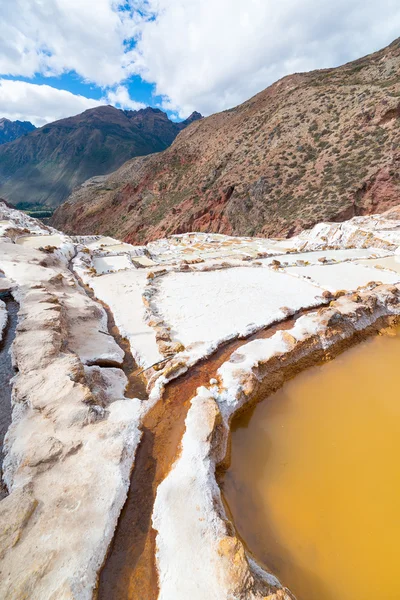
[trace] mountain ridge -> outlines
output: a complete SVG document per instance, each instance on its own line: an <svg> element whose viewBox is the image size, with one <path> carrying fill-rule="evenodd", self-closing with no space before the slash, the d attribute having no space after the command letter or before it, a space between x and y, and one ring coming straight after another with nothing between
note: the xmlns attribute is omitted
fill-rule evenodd
<svg viewBox="0 0 400 600"><path fill-rule="evenodd" d="M31 122L27 121L22 121L18 120L14 121L4 117L0 118L0 145L13 141L26 134L30 132L35 130L36 128Z"/></svg>
<svg viewBox="0 0 400 600"><path fill-rule="evenodd" d="M167 235L195 230L241 235L289 236L320 221L339 221L355 215L384 211L398 202L400 190L399 164L400 88L400 38L384 49L336 68L288 75L237 107L213 115L191 125L163 153L129 161L102 182L78 188L55 214L53 223L69 232L84 233L91 231L110 234L138 244Z"/></svg>
<svg viewBox="0 0 400 600"><path fill-rule="evenodd" d="M187 120L180 123L172 122L163 111L149 107L137 111L121 110L108 105L87 109L82 113L44 125L24 137L0 146L0 194L10 202L17 205L23 203L35 205L55 206L63 201L75 187L90 177L109 173L134 156L145 155L163 150L170 145L178 133L194 120L201 118L196 113Z"/></svg>

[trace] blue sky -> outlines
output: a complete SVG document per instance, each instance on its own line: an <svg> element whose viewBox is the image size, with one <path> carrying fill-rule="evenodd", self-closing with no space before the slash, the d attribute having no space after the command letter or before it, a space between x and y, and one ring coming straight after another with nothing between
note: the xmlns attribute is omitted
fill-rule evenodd
<svg viewBox="0 0 400 600"><path fill-rule="evenodd" d="M125 109L138 109L147 105L163 108L173 118L185 119L195 110L207 115L238 105L286 74L336 66L384 47L400 34L400 0L323 0L249 0L124 0L123 4L114 0L3 0L0 45L0 116L31 121L37 125L78 113L106 102Z"/></svg>
<svg viewBox="0 0 400 600"><path fill-rule="evenodd" d="M74 72L64 73L58 76L46 76L39 74L29 77L2 75L3 78L14 80L20 80L29 83L49 85L57 89L68 90L74 94L82 95L89 98L100 100L103 95L102 89L94 84L92 83L86 82L80 78L78 74ZM141 81L139 77L139 84L142 84L146 88L143 93L137 88L140 86L135 86L134 93L141 93L144 102L149 102L150 100L152 90L150 86Z"/></svg>
<svg viewBox="0 0 400 600"><path fill-rule="evenodd" d="M104 97L104 89L94 83L84 81L76 72L70 72L55 76L45 76L38 73L32 77L19 77L7 75L1 75L2 78L14 81L23 81L27 83L42 85L47 85L59 90L67 90L76 95L80 95L87 98L101 101ZM155 94L155 85L142 80L141 76L132 76L123 83L128 91L129 96L138 102L148 106L157 107L161 107L163 98ZM168 113L170 117L176 120L180 120L176 112L163 109Z"/></svg>

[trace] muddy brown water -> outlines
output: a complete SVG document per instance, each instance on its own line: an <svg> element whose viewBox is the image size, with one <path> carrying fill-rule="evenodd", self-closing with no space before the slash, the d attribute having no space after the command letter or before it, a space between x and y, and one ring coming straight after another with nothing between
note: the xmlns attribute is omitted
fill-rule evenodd
<svg viewBox="0 0 400 600"><path fill-rule="evenodd" d="M19 306L17 302L12 299L11 294L2 298L7 307L8 319L3 339L0 343L0 471L2 467L3 457L3 442L8 428L11 422L12 410L11 399L12 387L10 382L15 373L12 364L10 349L15 336L16 327L18 322L18 312ZM0 501L6 494L6 490L0 483Z"/></svg>
<svg viewBox="0 0 400 600"><path fill-rule="evenodd" d="M210 357L198 363L185 374L167 385L163 398L145 416L142 428L143 436L137 451L127 499L119 519L116 531L103 568L100 574L97 596L98 600L156 600L158 596L158 584L155 560L155 541L156 533L152 527L151 518L157 489L168 473L179 453L181 440L185 429L185 422L191 399L195 396L198 386L209 385L209 380L215 376L218 369L240 346L254 339L268 338L278 330L289 329L297 318L308 311L304 311L288 319L258 332L249 338L229 342Z"/></svg>
<svg viewBox="0 0 400 600"><path fill-rule="evenodd" d="M373 598L400 599L400 581L398 575L398 542L400 535L400 465L400 399L397 382L397 371L400 358L400 328L396 328L388 335L375 336L346 351L327 364L310 368L284 384L282 388L236 419L233 424L231 440L231 464L222 481L223 494L238 533L257 561L273 571L299 600L368 600Z"/></svg>

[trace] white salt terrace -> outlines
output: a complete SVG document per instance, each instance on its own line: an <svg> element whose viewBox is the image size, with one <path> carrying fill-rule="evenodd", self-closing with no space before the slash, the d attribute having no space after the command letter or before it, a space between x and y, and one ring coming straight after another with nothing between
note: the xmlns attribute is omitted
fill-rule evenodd
<svg viewBox="0 0 400 600"><path fill-rule="evenodd" d="M162 278L155 302L167 323L172 327L175 337L186 346L193 344L206 344L238 335L245 336L261 327L282 319L302 308L319 305L322 301L322 290L308 281L297 280L285 274L268 269L262 269L255 267L239 267L218 271L183 273L171 273Z"/></svg>
<svg viewBox="0 0 400 600"><path fill-rule="evenodd" d="M260 253L266 253L273 254L285 252L293 248L291 241L285 240L284 242L259 238L236 238L219 234L207 234L197 233L195 234L184 234L173 236L170 238L149 243L147 247L150 251L154 259L161 263L175 262L180 260L200 258L204 260L216 258L226 258L250 256L255 257Z"/></svg>
<svg viewBox="0 0 400 600"><path fill-rule="evenodd" d="M58 234L53 234L49 235L45 235L23 236L17 238L16 243L32 249L37 249L41 247L52 246L59 247L63 244L69 239L65 236Z"/></svg>
<svg viewBox="0 0 400 600"><path fill-rule="evenodd" d="M400 275L400 255L393 255L385 258L366 260L357 261L357 264L373 267L376 269L388 269L394 271ZM379 275L376 276L379 277Z"/></svg>
<svg viewBox="0 0 400 600"><path fill-rule="evenodd" d="M270 264L275 260L279 260L282 266L296 266L297 261L307 262L311 264L321 264L324 258L329 262L338 262L356 260L362 258L366 259L384 256L387 256L388 252L377 248L353 248L351 249L316 251L299 253L291 253L279 255L261 259L260 261L264 264Z"/></svg>
<svg viewBox="0 0 400 600"><path fill-rule="evenodd" d="M95 236L98 238L84 243L90 250L101 251L107 253L119 252L128 253L136 253L143 250L143 247L134 246L125 242L122 242L116 239L109 237L99 237Z"/></svg>
<svg viewBox="0 0 400 600"><path fill-rule="evenodd" d="M125 245L124 243L120 241L110 237L104 236L106 237L100 237L96 239L85 244L89 249L94 250L99 249L103 247L107 247L114 246L114 245L121 246ZM129 246L129 244L126 245Z"/></svg>
<svg viewBox="0 0 400 600"><path fill-rule="evenodd" d="M115 255L115 256L93 257L93 265L96 270L97 274L102 274L132 268L134 268L131 261L127 255Z"/></svg>
<svg viewBox="0 0 400 600"><path fill-rule="evenodd" d="M239 238L210 234L187 234L149 243L147 248L152 258L131 255L143 252L143 248L123 244L123 254L95 256L91 260L97 275L86 273L85 280L93 289L96 295L111 308L121 333L129 339L134 356L142 367L147 368L163 358L155 337L155 331L146 321L142 295L151 281L147 281L147 272L155 265L166 265L169 272L156 280L156 293L151 296L151 307L170 329L171 340L182 343L188 352L191 348L196 358L208 353L220 343L237 335L246 336L301 309L319 305L327 301L322 298L323 291L354 290L373 281L396 283L400 279L395 272L369 268L369 263L375 260L391 260L390 251L380 248L345 248L334 250L320 250L281 254L289 248L290 241ZM95 250L117 248L118 244L111 238L101 238L87 245ZM203 263L191 265L191 272L175 272L175 266L185 258L200 259ZM237 261L242 256L256 256L261 252L271 252L271 257L256 259L264 268ZM221 271L212 269L230 258L230 267ZM274 260L279 260L282 268L277 271L271 267ZM132 249L128 256L126 247ZM296 241L294 237L292 251Z"/></svg>
<svg viewBox="0 0 400 600"><path fill-rule="evenodd" d="M357 289L360 286L364 286L371 282L376 281L388 284L392 284L397 283L400 279L400 275L396 273L387 271L379 271L376 269L346 261L345 263L322 265L318 266L314 265L303 267L290 267L284 270L289 274L298 276L301 278L307 278L320 287L333 293L340 290L345 290L349 291Z"/></svg>
<svg viewBox="0 0 400 600"><path fill-rule="evenodd" d="M17 330L15 353L19 369L14 394L17 401L6 449L10 496L0 504L16 518L16 530L24 532L16 544L7 546L0 568L9 575L0 579L0 597L17 598L7 590L19 589L32 600L61 597L90 599L123 504L146 410L163 397L162 388L175 366L188 368L227 339L247 335L297 311L329 302L323 291L354 290L375 280L391 284L400 282L400 258L393 253L400 245L400 221L362 217L343 224L324 224L291 240L265 240L209 234L186 234L136 247L107 237L72 239L0 204L0 266L11 281L25 315L25 327ZM210 449L213 442L213 420L219 410L225 419L237 408L245 376L259 363L318 332L322 335L327 331L323 315L314 312L298 319L289 336L279 331L272 339L254 341L241 347L238 361L225 362L217 373L222 387L201 388L189 411L179 459L159 488L151 520L157 531L157 565L161 598L191 599L245 597L244 587L234 594L227 593L234 567L241 573L246 554L235 550L225 556L219 550L221 541L231 542L218 512L218 491ZM174 347L169 367L151 373L149 403L122 397L126 380L121 370L91 365L105 360L113 366L121 363L124 354L106 328L105 313L78 284L68 269L74 248L78 252L72 268L111 311L121 335L126 337L139 366L146 368L162 360ZM364 291L364 318L359 318L357 299L342 298L338 301L343 315L350 311L357 331L375 321L373 290ZM375 300L384 314L400 314L397 290L377 288ZM36 517L27 524L14 498L25 499L40 500L36 509L43 525L37 526ZM86 423L99 384L98 375L102 375L107 410ZM15 245L7 236L7 229L30 229ZM30 454L32 487L26 488L26 460ZM55 245L59 250L45 254L37 248ZM64 454L57 455L54 438L66 449ZM0 301L0 329L7 313ZM60 330L70 352L64 354L60 339ZM94 383L91 387L81 382L82 372ZM198 264L179 264L184 260L205 261ZM271 264L272 260L280 260L280 269ZM53 447L52 463L46 459Z"/></svg>
<svg viewBox="0 0 400 600"><path fill-rule="evenodd" d="M163 358L158 349L154 331L145 321L144 315L145 309L142 296L147 280L147 273L143 270L137 270L132 267L132 269L104 275L99 277L86 277L85 282L91 286L96 296L109 306L113 314L120 333L129 340L132 353L140 366L146 368L157 362Z"/></svg>

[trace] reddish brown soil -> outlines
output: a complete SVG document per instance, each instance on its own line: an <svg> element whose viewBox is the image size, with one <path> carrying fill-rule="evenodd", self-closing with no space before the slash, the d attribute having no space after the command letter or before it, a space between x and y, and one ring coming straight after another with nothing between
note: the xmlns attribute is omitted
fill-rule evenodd
<svg viewBox="0 0 400 600"><path fill-rule="evenodd" d="M76 189L65 204L56 211L52 223L66 232L86 234L98 233L109 234L133 243L141 243L168 235L196 230L239 235L290 236L321 221L341 221L353 216L382 212L400 202L400 38L385 49L341 67L287 76L238 107L193 123L179 134L172 146L161 153L129 161L103 181Z"/></svg>

